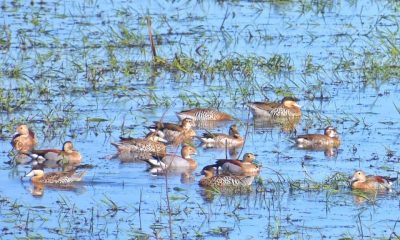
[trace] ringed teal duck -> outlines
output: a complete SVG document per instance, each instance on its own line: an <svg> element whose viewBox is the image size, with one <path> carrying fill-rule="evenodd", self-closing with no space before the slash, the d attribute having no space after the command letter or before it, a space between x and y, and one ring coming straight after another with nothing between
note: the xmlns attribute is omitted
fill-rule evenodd
<svg viewBox="0 0 400 240"><path fill-rule="evenodd" d="M298 147L303 148L324 147L337 147L341 144L340 139L338 134L335 128L330 126L327 126L324 131L324 135L320 134L315 134L299 135L296 139L296 143Z"/></svg>
<svg viewBox="0 0 400 240"><path fill-rule="evenodd" d="M205 176L199 181L199 185L203 187L222 188L228 188L235 187L233 188L249 187L252 183L254 179L254 176L245 176L223 175L214 175L215 172L213 164L208 166L204 167L201 173L201 174Z"/></svg>
<svg viewBox="0 0 400 240"><path fill-rule="evenodd" d="M149 153L155 156L159 156L161 157L165 156L166 152L166 145L163 143L167 143L167 140L159 136L157 132L149 132L144 139L136 138L121 138L121 141L117 143L110 143L117 148L119 153Z"/></svg>
<svg viewBox="0 0 400 240"><path fill-rule="evenodd" d="M253 153L247 153L243 155L243 159L242 161L238 160L234 160L226 159L217 160L215 165L214 166L218 168L220 167L224 173L228 174L239 175L251 175L255 176L259 174L260 170L258 166L253 163L256 157Z"/></svg>
<svg viewBox="0 0 400 240"><path fill-rule="evenodd" d="M181 156L179 156L172 154L168 154L160 160L155 159L151 159L145 160L151 167L159 167L163 169L163 170L168 169L185 169L192 170L196 168L197 167L197 163L193 158L192 160L191 155L193 155L197 154L197 152L195 148L191 146L186 145L182 147L181 152Z"/></svg>
<svg viewBox="0 0 400 240"><path fill-rule="evenodd" d="M393 178L380 176L376 176L366 175L363 171L359 170L356 170L354 174L350 181L350 184L352 189L365 190L375 190L373 191L382 190L391 190L391 185L392 187L393 182L397 180L397 178Z"/></svg>
<svg viewBox="0 0 400 240"><path fill-rule="evenodd" d="M63 145L62 149L50 149L36 150L32 150L30 157L36 160L40 164L50 167L64 166L67 165L72 166L76 166L81 163L82 157L80 153L74 149L73 143L70 141L65 141Z"/></svg>
<svg viewBox="0 0 400 240"><path fill-rule="evenodd" d="M29 129L27 125L21 125L16 128L16 132L13 137L11 143L11 144L16 151L23 153L29 153L37 144L37 140L34 133L31 129Z"/></svg>
<svg viewBox="0 0 400 240"><path fill-rule="evenodd" d="M242 146L244 143L244 139L240 134L236 125L231 125L229 129L229 135L221 133L204 133L202 137L200 137L201 142L207 147L229 147L229 148Z"/></svg>
<svg viewBox="0 0 400 240"><path fill-rule="evenodd" d="M30 173L26 174L26 177L31 177L31 181L34 183L55 184L67 184L75 182L81 181L83 177L86 173L85 171L77 173L73 171L63 172L54 172L46 173L41 169L35 169L30 172Z"/></svg>
<svg viewBox="0 0 400 240"><path fill-rule="evenodd" d="M250 108L252 112L255 117L270 117L274 118L281 117L300 117L301 115L301 109L300 105L297 104L297 99L290 97L284 97L279 104L279 102L249 102L248 105Z"/></svg>
<svg viewBox="0 0 400 240"><path fill-rule="evenodd" d="M188 110L187 110L176 113L179 119L182 120L186 118L190 118L194 121L226 121L233 120L233 117L228 114L214 109L208 108L196 108Z"/></svg>
<svg viewBox="0 0 400 240"><path fill-rule="evenodd" d="M196 135L195 131L192 129L193 125L193 120L189 118L186 118L181 121L181 124L168 123L158 122L159 121L155 122L155 126L151 127L152 132L153 131L162 131L165 135L165 137L168 141L176 143L177 142L182 142L188 139L190 139Z"/></svg>

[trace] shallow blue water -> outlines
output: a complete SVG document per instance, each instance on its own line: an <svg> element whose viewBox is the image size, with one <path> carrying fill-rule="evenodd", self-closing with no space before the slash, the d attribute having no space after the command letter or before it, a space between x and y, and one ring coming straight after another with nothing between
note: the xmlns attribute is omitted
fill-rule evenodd
<svg viewBox="0 0 400 240"><path fill-rule="evenodd" d="M25 76L22 81L0 75L1 88L9 90L19 86L31 85L33 94L38 94L40 87L46 86L53 94L38 96L32 105L10 114L0 113L1 124L16 119L20 121L45 119L52 108L58 118L71 120L66 126L39 121L30 125L39 137L39 148L61 147L63 141L71 138L84 158L84 163L96 165L87 174L85 181L68 190L45 188L43 197L34 197L30 194L33 187L27 179L21 182L19 177L29 170L29 166L19 166L13 169L7 164L10 138L0 138L0 196L29 206L46 206L55 213L45 213L46 220L40 219L40 210L31 210L31 232L52 238L63 236L75 236L82 238L125 238L133 236L138 228L155 238L154 227L160 225L160 235L169 238L168 219L164 177L149 174L144 163L121 163L116 159L108 159L116 152L110 142L117 141L120 135L143 136L148 125L162 117L164 122L177 122L175 112L189 108L179 96L186 95L206 106L214 98L221 101L220 109L236 116L242 135L249 123L248 134L243 152L254 152L263 166L260 178L276 183L268 185L269 192L237 196L216 195L213 199L205 198L204 192L197 184L201 167L225 156L224 151L199 148L196 159L199 163L193 183L181 183L180 176L168 177L173 215L173 231L176 237L220 238L226 236L215 229L228 229L227 236L233 239L275 238L303 239L351 237L389 237L392 231L398 233L398 183L393 192L377 196L376 204L367 201L361 202L345 186L336 191L289 191L287 183L280 189L278 172L287 180L304 180L306 173L315 181L321 182L336 172L352 174L355 169L363 169L370 174L397 176L399 171L397 147L399 143L399 113L395 106L399 106L397 79L385 82L377 78L375 84L364 84L365 77L359 70L337 71L333 67L343 58L351 59L357 67L364 61L358 54L366 50L372 51L381 49L380 40L374 34L365 36L366 32L394 28L393 21L381 21L381 16L398 20L395 3L339 1L327 6L322 13L316 4L311 4L312 10L308 10L300 3L273 3L194 1L154 1L139 3L135 1L101 2L86 1L79 3L66 1L62 3L47 3L43 6L24 3L17 8L6 2L7 8L0 15L0 19L12 32L11 49L2 52L2 72L10 65L21 65ZM152 16L154 32L162 38L162 44L157 45L158 54L168 59L181 52L198 59L196 48L203 45L200 51L208 56L207 60L225 59L229 56L261 56L269 59L274 53L290 57L294 71L273 75L256 69L251 79L237 72L231 75L216 75L214 79L203 79L198 72L191 75L162 71L153 79L149 67L138 66L139 75L125 76L119 71L106 72L98 82L98 89L94 90L84 71L74 63L87 63L100 67L109 66L109 54L105 45L117 40L111 30L123 25L139 35L148 33L143 17L148 13ZM336 125L343 141L337 157L327 158L323 152L303 151L292 147L294 135L277 128L267 129L254 128L252 119L243 103L249 100L261 100L266 96L273 100L282 98L274 88L288 89L300 99L304 115L296 130L298 135L307 132L322 132L326 125ZM139 63L152 58L148 44L143 49L135 47L113 49L119 64L125 64L128 60ZM47 44L21 51L18 29L27 29L28 47L36 40ZM312 74L304 74L304 65L308 55L312 56L313 64L322 66L323 70ZM311 100L309 89L318 97L321 90L329 99L325 101ZM95 210L94 231L90 232L90 224L85 222L91 215L92 206ZM70 208L64 211L68 220L60 221L59 211L63 202ZM40 17L41 27L31 25L31 15L37 13ZM118 212L109 211L108 198L122 208ZM8 225L9 216L3 213L0 217L0 229ZM37 63L39 56L51 52L52 56L42 65ZM239 93L241 88L250 89L249 97L242 97ZM119 89L106 90L111 86L128 86L136 90ZM227 132L229 124L216 127L213 131ZM97 117L109 120L101 123L86 121ZM14 130L3 129L3 135L11 137ZM50 229L59 227L65 229L63 235ZM25 232L15 230L15 236L25 236ZM386 155L389 149L394 151L393 158ZM23 224L26 214L26 209L19 221ZM100 47L84 49L85 44ZM82 91L70 92L77 87ZM168 34L171 25L173 34ZM79 209L76 214L70 209ZM88 37L87 43L81 39Z"/></svg>

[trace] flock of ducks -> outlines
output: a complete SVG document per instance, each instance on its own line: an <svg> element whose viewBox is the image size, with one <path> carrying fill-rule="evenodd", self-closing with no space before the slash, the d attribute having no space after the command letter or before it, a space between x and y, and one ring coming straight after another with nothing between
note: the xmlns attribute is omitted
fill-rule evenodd
<svg viewBox="0 0 400 240"><path fill-rule="evenodd" d="M121 138L119 142L110 143L118 149L118 155L126 154L147 162L152 171L160 173L177 170L187 174L193 172L199 164L191 157L197 153L196 148L190 144L193 138L197 138L206 147L226 149L243 147L245 140L240 134L237 125L231 125L227 134L206 132L198 137L194 128L201 125L201 121L232 121L233 117L228 114L213 109L203 108L197 108L176 113L180 120L179 124L172 123L156 122L149 129L149 133L143 138ZM11 141L14 151L21 155L28 156L32 163L32 169L25 177L31 177L32 183L51 184L70 184L81 180L87 171L75 172L76 168L81 162L82 158L80 153L75 150L72 142L66 141L61 149L47 149L39 150L35 149L37 142L35 135L25 124L17 127L16 132ZM256 155L252 153L245 153L242 160L236 159L221 159L210 165L205 166L200 173L205 176L198 182L200 186L220 189L229 188L248 187L253 183L254 179L260 172L260 167L254 163ZM264 119L268 121L289 120L301 117L301 110L296 98L286 97L279 102L250 102L248 105L255 119ZM325 128L324 134L314 134L298 135L295 140L297 148L322 150L325 149L338 148L341 142L338 133L334 127L329 126ZM363 171L357 170L349 182L352 189L367 190L390 190L393 182L396 178L377 176L367 176ZM181 156L167 152L167 144L181 145ZM53 168L63 166L63 171L44 173L44 168Z"/></svg>

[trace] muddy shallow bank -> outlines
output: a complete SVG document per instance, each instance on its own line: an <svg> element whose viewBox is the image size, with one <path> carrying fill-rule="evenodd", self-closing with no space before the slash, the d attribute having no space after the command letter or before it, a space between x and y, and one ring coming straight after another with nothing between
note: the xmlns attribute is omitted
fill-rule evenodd
<svg viewBox="0 0 400 240"><path fill-rule="evenodd" d="M275 1L259 2L237 1L164 1L140 3L133 1L33 2L6 1L1 3L0 22L2 29L0 36L0 151L0 236L7 238L23 237L130 238L215 238L229 237L233 239L270 238L306 239L325 238L389 238L398 236L399 185L395 183L393 192L373 195L351 192L343 180L358 168L372 174L397 176L399 171L399 62L399 4L395 1L368 2L354 1ZM196 106L218 108L233 115L242 135L247 135L242 153L254 152L263 169L250 194L233 195L205 191L197 185L201 168L225 156L224 150L198 148L197 160L200 165L194 173L195 182L182 182L180 175L169 175L167 189L164 176L150 175L145 163L123 163L110 157L117 152L110 142L118 141L120 136L143 136L153 121L178 122L175 113ZM19 180L30 168L24 165L15 166L8 164L11 137L19 123L28 123L37 134L40 148L60 147L65 140L72 140L84 158L83 163L94 165L83 182L70 188L36 187L27 180ZM249 101L278 100L285 96L297 96L304 114L297 125L273 124L253 119L245 103ZM335 154L293 148L295 134L322 132L327 125L336 126L343 143ZM147 18L151 19L158 58L153 58L150 46L147 23ZM212 131L227 132L230 123L212 126ZM198 134L206 131L200 127ZM170 153L177 150L169 147Z"/></svg>

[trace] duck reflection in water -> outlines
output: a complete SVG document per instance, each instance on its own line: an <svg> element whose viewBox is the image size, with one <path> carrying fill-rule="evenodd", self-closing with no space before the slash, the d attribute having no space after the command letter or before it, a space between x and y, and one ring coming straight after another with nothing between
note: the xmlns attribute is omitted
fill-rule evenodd
<svg viewBox="0 0 400 240"><path fill-rule="evenodd" d="M43 197L46 189L54 191L69 191L77 193L82 193L86 191L86 188L81 184L68 184L64 185L54 184L45 184L43 183L31 182L32 188L30 188L30 192L33 197Z"/></svg>

